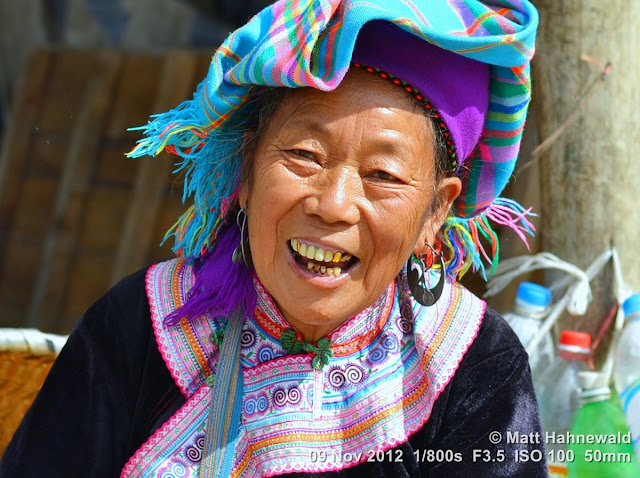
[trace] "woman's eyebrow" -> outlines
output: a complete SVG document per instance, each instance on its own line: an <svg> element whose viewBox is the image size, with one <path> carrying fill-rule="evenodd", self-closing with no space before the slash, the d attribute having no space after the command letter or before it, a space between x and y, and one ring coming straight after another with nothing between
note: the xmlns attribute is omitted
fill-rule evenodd
<svg viewBox="0 0 640 478"><path fill-rule="evenodd" d="M294 118L288 119L283 127L299 130L306 130L314 132L319 134L323 136L330 136L333 134L327 126L327 125L313 117L303 117L298 119Z"/></svg>
<svg viewBox="0 0 640 478"><path fill-rule="evenodd" d="M409 146L405 144L405 142L398 139L381 138L381 139L374 141L370 142L369 148L375 148L376 151L400 157L402 158L406 153L410 152Z"/></svg>
<svg viewBox="0 0 640 478"><path fill-rule="evenodd" d="M298 119L292 117L286 121L281 131L288 137L299 135L301 133L312 132L320 137L319 139L329 139L335 137L335 132L323 122L319 121L313 117L306 117ZM386 134L382 134L376 138L371 138L367 141L366 150L373 150L378 153L382 153L402 157L411 151L408 144L403 139L395 137L395 130L384 130Z"/></svg>

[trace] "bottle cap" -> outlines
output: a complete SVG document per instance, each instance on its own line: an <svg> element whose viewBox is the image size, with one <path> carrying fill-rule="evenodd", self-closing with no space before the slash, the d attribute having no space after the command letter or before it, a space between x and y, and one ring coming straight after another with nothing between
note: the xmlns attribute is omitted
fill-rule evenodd
<svg viewBox="0 0 640 478"><path fill-rule="evenodd" d="M563 330L561 334L559 342L558 350L563 351L586 354L590 354L591 341L591 337L588 333L571 330Z"/></svg>
<svg viewBox="0 0 640 478"><path fill-rule="evenodd" d="M622 307L625 315L627 317L634 313L640 312L640 293L636 293L625 300Z"/></svg>
<svg viewBox="0 0 640 478"><path fill-rule="evenodd" d="M522 282L519 286L516 299L519 301L536 306L546 307L549 303L551 299L551 294L550 290L543 286L530 282Z"/></svg>

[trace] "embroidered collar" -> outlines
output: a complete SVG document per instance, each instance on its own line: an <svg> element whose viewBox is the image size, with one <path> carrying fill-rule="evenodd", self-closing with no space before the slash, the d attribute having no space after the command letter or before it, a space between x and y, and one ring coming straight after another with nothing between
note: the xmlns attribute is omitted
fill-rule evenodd
<svg viewBox="0 0 640 478"><path fill-rule="evenodd" d="M260 284L256 285L259 298L254 316L247 318L242 337L241 360L243 385L242 423L237 442L232 477L269 476L298 472L317 473L342 469L364 461L373 453L386 451L404 442L427 422L436 399L452 378L461 360L477 334L485 309L485 303L457 284L447 282L441 299L433 306L426 309L409 297L405 276L401 275L365 316L359 315L348 321L331 334L333 355L328 366L321 370L313 369L311 354L288 355L279 342L282 331L289 328ZM191 268L177 259L151 267L147 275L147 291L158 345L168 367L187 400L186 404L142 446L125 467L121 476L144 477L197 473L204 442L205 426L210 393L205 379L215 372L218 351L208 338L221 328L217 321L205 316L189 322L185 318L176 327L164 327L162 319L181 304L193 281ZM328 450L336 451L336 456L320 461L316 458ZM350 460L337 459L348 455Z"/></svg>
<svg viewBox="0 0 640 478"><path fill-rule="evenodd" d="M281 346L287 354L295 354L309 353L312 358L312 368L320 370L328 364L331 356L341 357L364 348L377 336L384 327L389 319L392 301L396 288L395 283L391 284L373 304L344 323L325 337L314 343L305 342L302 334L294 329L281 314L270 295L256 276L254 276L254 285L257 292L257 309L255 313L255 320L264 333L268 333L280 341Z"/></svg>

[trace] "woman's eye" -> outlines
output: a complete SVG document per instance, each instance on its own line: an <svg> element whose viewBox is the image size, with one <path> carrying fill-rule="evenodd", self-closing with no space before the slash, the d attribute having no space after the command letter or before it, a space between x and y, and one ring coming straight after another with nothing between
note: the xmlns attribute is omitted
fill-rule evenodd
<svg viewBox="0 0 640 478"><path fill-rule="evenodd" d="M378 170L373 173L373 176L377 179L385 181L399 181L396 177L385 171L379 170Z"/></svg>
<svg viewBox="0 0 640 478"><path fill-rule="evenodd" d="M309 151L305 150L297 149L291 150L291 151L294 155L307 159L312 160L316 159L313 153Z"/></svg>

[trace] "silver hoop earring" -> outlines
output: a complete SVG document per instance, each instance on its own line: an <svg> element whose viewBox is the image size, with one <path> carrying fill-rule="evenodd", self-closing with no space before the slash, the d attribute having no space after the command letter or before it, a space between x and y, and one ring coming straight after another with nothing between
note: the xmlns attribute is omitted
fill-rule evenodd
<svg viewBox="0 0 640 478"><path fill-rule="evenodd" d="M247 220L247 216L246 211L247 207L245 206L239 209L236 220L241 233L240 242L238 246L235 249L232 256L232 261L237 264L243 264L248 266L252 263L247 259L247 255L245 252L245 233Z"/></svg>
<svg viewBox="0 0 640 478"><path fill-rule="evenodd" d="M412 254L409 259L407 265L407 278L410 291L416 301L425 306L430 306L436 303L442 294L446 272L444 262L442 255L437 253L431 244L425 242L425 245L429 247L433 256L434 260L430 266L426 267L422 260ZM441 268L439 281L431 290L426 287L425 271L431 268L437 257ZM415 265L418 267L413 267Z"/></svg>

